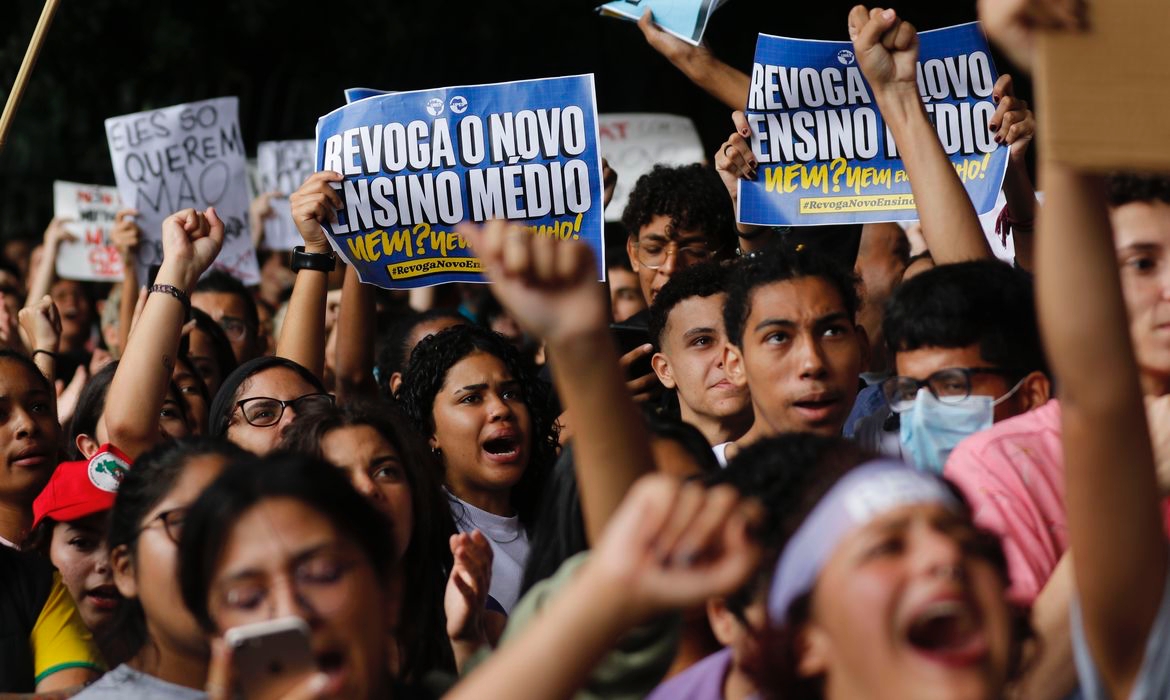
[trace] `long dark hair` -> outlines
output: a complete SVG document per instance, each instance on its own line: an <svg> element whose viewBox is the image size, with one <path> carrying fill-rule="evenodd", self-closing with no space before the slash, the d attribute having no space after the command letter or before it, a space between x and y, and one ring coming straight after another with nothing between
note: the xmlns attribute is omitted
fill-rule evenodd
<svg viewBox="0 0 1170 700"><path fill-rule="evenodd" d="M340 533L351 540L363 553L387 591L396 567L393 539L385 535L391 527L385 516L355 490L340 471L324 462L307 456L288 453L279 453L266 457L249 457L230 463L187 510L180 547L179 579L184 602L202 627L211 634L217 631L208 607L209 588L224 547L238 519L258 503L271 498L291 498L304 504L327 518Z"/></svg>
<svg viewBox="0 0 1170 700"><path fill-rule="evenodd" d="M141 529L141 520L171 491L185 467L194 459L207 456L219 456L225 459L236 459L248 453L226 440L204 437L194 437L161 444L141 455L122 480L110 516L108 543L111 552L118 547L127 546L132 559L136 558L137 539ZM149 641L145 613L138 599L127 599L119 607L117 615L105 636L126 646L129 656L133 656Z"/></svg>
<svg viewBox="0 0 1170 700"><path fill-rule="evenodd" d="M446 633L446 619L443 605L446 580L452 566L449 538L456 532L446 497L442 490L441 467L404 414L396 407L384 402L364 401L309 410L297 415L286 431L280 449L323 459L321 444L327 433L346 427L367 426L378 432L396 451L404 466L411 495L413 522L411 539L401 559L401 569L410 574L402 578L402 601L397 638L401 677L405 680L419 680L425 673L438 669L455 673L454 657Z"/></svg>
<svg viewBox="0 0 1170 700"><path fill-rule="evenodd" d="M324 387L320 379L303 366L289 359L273 356L262 356L243 363L224 379L209 409L208 431L210 435L217 436L226 435L238 396L244 383L253 376L272 367L282 367L292 370L318 391L325 392Z"/></svg>
<svg viewBox="0 0 1170 700"><path fill-rule="evenodd" d="M405 412L424 435L432 435L435 429L433 411L435 398L446 380L447 373L456 364L473 353L482 352L499 359L522 390L524 403L532 420L531 459L518 483L511 489L511 503L524 527L530 531L535 518L538 501L547 473L556 460L558 448L558 430L547 384L536 376L524 361L518 351L501 336L488 330L472 326L455 326L423 340L413 351L397 397Z"/></svg>
<svg viewBox="0 0 1170 700"><path fill-rule="evenodd" d="M106 364L87 381L80 392L73 415L68 425L66 448L71 459L80 460L84 458L76 444L76 438L83 434L96 438L95 434L97 425L104 409L109 388L118 365L117 360Z"/></svg>

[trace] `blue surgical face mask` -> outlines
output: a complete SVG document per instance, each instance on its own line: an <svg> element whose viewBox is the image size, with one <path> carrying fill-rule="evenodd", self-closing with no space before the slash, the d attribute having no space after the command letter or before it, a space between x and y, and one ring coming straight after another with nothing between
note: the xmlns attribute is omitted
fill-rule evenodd
<svg viewBox="0 0 1170 700"><path fill-rule="evenodd" d="M939 400L925 387L919 389L912 407L900 414L900 440L904 454L917 468L941 474L951 451L964 439L993 425L995 406L1010 398L1022 384L1022 380L1006 394L996 399L989 396L971 395L956 403L945 403Z"/></svg>

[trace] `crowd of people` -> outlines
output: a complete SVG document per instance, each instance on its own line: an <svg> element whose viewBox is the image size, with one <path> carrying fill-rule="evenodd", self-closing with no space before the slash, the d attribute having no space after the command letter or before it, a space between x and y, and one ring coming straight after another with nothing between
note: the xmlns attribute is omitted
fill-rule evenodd
<svg viewBox="0 0 1170 700"><path fill-rule="evenodd" d="M371 287L336 262L323 226L341 205L334 171L313 173L289 199L304 246L293 255L264 252L259 288L210 269L225 239L215 209L175 211L161 226L163 262L152 280L137 280L134 260L143 236L130 209L120 212L111 235L125 262L125 280L107 289L55 276L54 254L69 232L55 219L34 251L6 245L0 286L0 697L246 699L368 698L943 699L1170 698L1170 510L1170 177L1079 172L1054 152L1035 153L1042 207L1025 161L1037 122L1006 74L996 84L990 129L1010 155L998 228L1013 241L1015 261L996 260L982 224L923 107L916 80L917 30L891 9L856 7L846 18L856 57L901 154L917 206L917 223L779 230L736 223L737 183L759 174L744 113L707 165L656 168L636 181L606 256L607 286L586 244L531 235L511 221L459 225L490 283L393 293ZM980 0L984 28L1021 70L1030 71L1036 32L1084 29L1074 2ZM748 76L664 32L645 16L639 24L649 43L714 97L736 111L747 103ZM251 666L232 632L295 618L312 659L290 677ZM252 206L257 229L269 213L264 197Z"/></svg>

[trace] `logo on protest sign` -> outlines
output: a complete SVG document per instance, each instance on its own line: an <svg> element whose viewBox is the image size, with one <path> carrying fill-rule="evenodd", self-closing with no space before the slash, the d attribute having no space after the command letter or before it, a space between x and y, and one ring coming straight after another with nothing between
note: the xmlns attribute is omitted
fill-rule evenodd
<svg viewBox="0 0 1170 700"><path fill-rule="evenodd" d="M752 133L752 149L760 164L755 181L739 181L738 221L762 225L811 225L911 220L917 218L914 199L898 150L878 110L849 43L787 39L760 34L758 40L746 114ZM930 120L979 214L992 210L1007 164L1007 150L995 142L988 123L996 108L991 95L997 77L986 41L977 23L919 33L918 87Z"/></svg>
<svg viewBox="0 0 1170 700"><path fill-rule="evenodd" d="M447 282L483 282L480 265L454 227L461 222L504 218L523 223L531 234L590 243L599 262L599 278L603 278L601 174L592 75L377 95L335 110L318 121L316 169L341 172L346 180L336 185L344 205L326 229L335 248L356 269L362 281L389 288L415 288ZM445 116L443 107L459 99L463 105L462 114L454 108Z"/></svg>
<svg viewBox="0 0 1170 700"><path fill-rule="evenodd" d="M65 227L73 235L73 240L61 242L55 263L58 276L64 279L99 281L119 281L123 274L122 260L110 237L110 231L114 225L120 204L117 189L110 187L56 181L54 185L54 216L67 221Z"/></svg>
<svg viewBox="0 0 1170 700"><path fill-rule="evenodd" d="M236 97L209 100L107 119L105 126L119 194L123 202L139 211L138 222L143 234L138 256L139 279L147 279L149 268L162 262L161 223L170 214L188 208L204 209L213 205L225 226L225 243L213 266L236 277L246 284L259 283L258 267L248 228L248 194L244 146L239 127Z"/></svg>
<svg viewBox="0 0 1170 700"><path fill-rule="evenodd" d="M451 98L449 106L452 112L456 114L462 114L468 109L468 103L465 97L458 95Z"/></svg>

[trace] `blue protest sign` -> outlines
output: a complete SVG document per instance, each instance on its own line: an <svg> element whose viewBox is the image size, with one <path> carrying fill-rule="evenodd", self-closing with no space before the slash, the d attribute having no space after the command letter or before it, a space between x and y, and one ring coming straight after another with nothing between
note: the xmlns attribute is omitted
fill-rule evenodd
<svg viewBox="0 0 1170 700"><path fill-rule="evenodd" d="M346 104L351 104L354 102L374 96L389 94L389 92L370 88L363 88L359 87L345 89L344 93Z"/></svg>
<svg viewBox="0 0 1170 700"><path fill-rule="evenodd" d="M336 186L343 202L336 221L325 226L335 250L356 270L362 282L393 289L407 289L451 282L483 282L480 264L454 227L461 222L504 218L521 223L533 235L586 241L598 260L598 279L604 279L602 184L593 75L577 76L395 93L366 97L318 119L316 169L338 171L346 178Z"/></svg>
<svg viewBox="0 0 1170 700"><path fill-rule="evenodd" d="M752 130L752 149L760 164L755 181L740 181L737 217L740 222L763 225L817 225L912 220L917 218L913 196L899 154L854 56L851 43L790 39L760 34L758 39L746 114ZM1007 166L1008 148L996 143L988 125L996 107L991 96L997 76L985 38L977 22L919 33L918 87L927 112L979 215L992 210Z"/></svg>
<svg viewBox="0 0 1170 700"><path fill-rule="evenodd" d="M693 45L698 45L701 41L711 15L728 0L614 0L596 8L602 14L637 21L647 9L651 10L654 22L665 31Z"/></svg>

